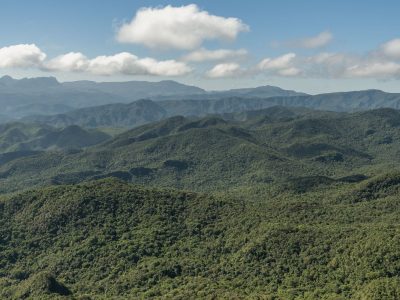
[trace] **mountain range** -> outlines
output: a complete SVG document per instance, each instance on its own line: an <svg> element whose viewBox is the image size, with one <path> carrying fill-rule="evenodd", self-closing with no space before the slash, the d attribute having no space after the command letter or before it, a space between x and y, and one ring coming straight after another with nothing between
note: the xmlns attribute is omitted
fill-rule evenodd
<svg viewBox="0 0 400 300"><path fill-rule="evenodd" d="M148 82L142 81L114 82L103 82L81 81L60 83L53 77L14 79L9 76L0 77L0 103L3 108L2 114L14 119L35 114L43 114L47 115L52 114L63 113L78 108L89 107L114 103L129 103L143 98L159 100L171 98L176 99L182 99L200 96L205 99L225 96L239 95L249 97L267 97L285 95L296 95L300 94L293 91L287 91L274 87L264 87L256 89L245 89L233 90L225 92L208 92L200 88L183 84L173 81Z"/></svg>
<svg viewBox="0 0 400 300"><path fill-rule="evenodd" d="M268 86L251 89L211 92L169 81L154 83L143 82L109 83L82 82L62 83L53 78L15 80L4 76L0 83L0 102L6 110L1 113L0 136L0 299L287 299L291 300L344 299L371 300L400 299L400 149L400 124L399 95L373 90L315 95L308 95Z"/></svg>
<svg viewBox="0 0 400 300"><path fill-rule="evenodd" d="M184 85L173 81L149 82L140 81L122 82L106 82L100 83L88 81L81 81L60 83L54 78L35 78L18 80L5 76L0 79L0 103L3 107L3 111L0 115L0 123L18 120L45 124L60 127L75 125L87 127L116 127L131 128L177 115L202 117L207 115L233 113L262 109L275 106L302 107L318 110L345 112L359 111L380 108L400 108L400 94L383 92L378 90L371 90L310 95L269 86L221 91L206 91L197 87Z"/></svg>
<svg viewBox="0 0 400 300"><path fill-rule="evenodd" d="M145 100L140 100L127 104L111 104L74 110L61 114L49 116L38 115L28 116L21 120L28 122L35 122L62 127L70 125L78 125L88 127L133 127L179 115L187 117L203 117L209 115L235 113L263 109L276 106L307 108L318 110L342 112L360 111L379 108L400 108L400 94L391 94L373 90L367 91L325 94L310 96L286 96L262 98L250 98L232 97L216 99L188 100L165 100L161 101Z"/></svg>

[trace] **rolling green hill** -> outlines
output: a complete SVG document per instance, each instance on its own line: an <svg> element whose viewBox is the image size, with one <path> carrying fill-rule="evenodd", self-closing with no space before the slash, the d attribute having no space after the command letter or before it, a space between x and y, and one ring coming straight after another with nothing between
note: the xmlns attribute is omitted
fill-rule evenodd
<svg viewBox="0 0 400 300"><path fill-rule="evenodd" d="M111 137L106 134L97 130L87 130L75 125L70 126L60 129L45 125L20 123L8 123L0 125L0 153L20 151L41 151L45 150L78 149L100 143Z"/></svg>
<svg viewBox="0 0 400 300"><path fill-rule="evenodd" d="M277 107L258 112L249 112L247 117L231 115L225 119L215 116L198 119L179 117L175 117L129 130L104 143L89 148L83 151L69 153L53 151L41 153L25 158L12 160L0 166L0 192L6 192L37 185L75 183L85 180L113 177L141 184L182 188L200 191L218 190L222 188L260 184L278 184L301 177L320 176L335 179L356 174L361 174L367 177L397 166L400 137L400 112L392 109L385 109L349 114L332 113Z"/></svg>
<svg viewBox="0 0 400 300"><path fill-rule="evenodd" d="M247 299L251 298L280 299L396 299L400 294L399 242L400 238L398 208L399 175L373 178L366 183L345 183L306 194L286 193L275 194L267 189L248 188L231 194L209 196L190 192L144 188L109 179L72 186L51 187L9 197L0 203L1 272L0 277L0 297L10 299L53 299L170 298L179 299L208 298Z"/></svg>

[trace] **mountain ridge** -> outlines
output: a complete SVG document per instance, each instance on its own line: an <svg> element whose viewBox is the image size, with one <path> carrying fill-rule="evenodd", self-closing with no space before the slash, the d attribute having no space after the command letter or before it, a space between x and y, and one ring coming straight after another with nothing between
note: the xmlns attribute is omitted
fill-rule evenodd
<svg viewBox="0 0 400 300"><path fill-rule="evenodd" d="M148 99L144 99L127 104L121 103L87 109L73 110L63 114L52 116L30 116L21 120L31 122L36 122L58 126L65 126L74 124L83 126L94 127L102 126L121 127L133 127L170 117L177 115L188 116L202 117L215 114L229 114L262 109L277 106L283 106L296 108L304 108L324 111L347 112L363 111L368 109L389 108L400 109L400 94L392 93L387 93L377 90L369 90L367 91L360 91L340 93L330 93L311 96L307 95L293 96L285 97L285 96L265 98L253 98L231 97L214 99L188 100L170 100L156 101ZM152 110L154 110L154 115L150 115ZM133 112L131 114L125 113L129 111ZM88 120L94 120L92 123Z"/></svg>

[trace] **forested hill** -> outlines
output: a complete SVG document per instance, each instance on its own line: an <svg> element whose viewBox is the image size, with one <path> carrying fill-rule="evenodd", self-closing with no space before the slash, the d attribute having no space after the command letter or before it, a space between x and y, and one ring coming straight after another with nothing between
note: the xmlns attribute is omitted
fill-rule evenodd
<svg viewBox="0 0 400 300"><path fill-rule="evenodd" d="M32 151L72 149L78 149L98 144L105 141L111 137L107 134L98 130L87 130L75 125L68 126L64 128L56 128L46 125L23 123L7 123L5 124L0 124L0 153L19 151Z"/></svg>
<svg viewBox="0 0 400 300"><path fill-rule="evenodd" d="M280 299L356 299L365 300L397 299L400 295L399 262L400 248L398 187L399 175L389 177L375 178L361 184L351 183L305 194L282 193L278 195L262 189L249 187L231 194L212 196L169 190L144 188L109 179L77 185L45 188L9 197L0 202L0 235L2 243L0 261L2 268L0 276L0 297L4 299L96 299L129 298L182 299L207 298L248 299L253 298Z"/></svg>
<svg viewBox="0 0 400 300"><path fill-rule="evenodd" d="M5 192L38 185L72 183L111 176L146 185L169 186L201 191L258 184L278 184L306 177L311 187L328 182L333 183L343 177L358 174L369 176L396 167L399 161L398 150L400 146L400 112L392 109L383 109L349 114L312 111L305 109L290 109L282 107L274 107L262 111L228 115L224 118L216 116L201 118L174 117L157 122L141 126L123 133L105 142L86 149L70 152L51 151L12 160L0 166L0 191Z"/></svg>

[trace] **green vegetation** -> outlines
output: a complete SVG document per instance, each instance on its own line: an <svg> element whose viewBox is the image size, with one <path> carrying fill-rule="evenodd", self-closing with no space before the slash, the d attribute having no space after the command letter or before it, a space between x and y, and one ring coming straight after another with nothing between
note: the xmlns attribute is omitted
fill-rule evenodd
<svg viewBox="0 0 400 300"><path fill-rule="evenodd" d="M90 146L101 143L110 138L110 136L105 133L98 130L87 130L75 125L60 129L45 125L18 123L8 123L0 125L0 153L9 153L13 152L54 150L77 149Z"/></svg>
<svg viewBox="0 0 400 300"><path fill-rule="evenodd" d="M272 107L268 109L196 118L175 117L135 128L88 148L39 151L20 157L11 150L0 166L0 299L294 299L354 299L365 300L400 299L400 174L398 150L400 146L400 111L385 109L353 113L322 112L299 108ZM35 135L33 126L29 136Z"/></svg>
<svg viewBox="0 0 400 300"><path fill-rule="evenodd" d="M5 198L1 205L1 238L2 242L0 292L2 298L14 299L47 295L50 300L56 295L87 296L95 299L155 297L182 299L215 297L220 298L315 299L396 299L400 292L400 241L399 201L394 189L400 186L399 181L392 180L392 192L385 192L389 183L387 179L377 178L364 183L340 184L305 194L288 192L278 193L261 187L235 190L231 193L216 194L212 196L179 191L145 188L110 179L71 186L53 187ZM347 200L370 191L373 185L381 196L369 198L362 196L357 202Z"/></svg>
<svg viewBox="0 0 400 300"><path fill-rule="evenodd" d="M129 130L104 143L82 150L63 152L42 152L22 158L10 159L0 166L0 192L12 192L31 187L52 184L68 184L107 177L115 177L140 184L179 188L205 192L250 185L285 185L288 181L293 182L312 176L326 177L333 182L341 178L358 174L368 177L398 169L399 161L398 150L400 146L400 112L392 109L384 109L350 114L321 112L302 109L291 109L280 107L275 107L260 111L227 115L223 118L214 116L199 119L175 117ZM174 161L178 163L172 164L167 161Z"/></svg>

